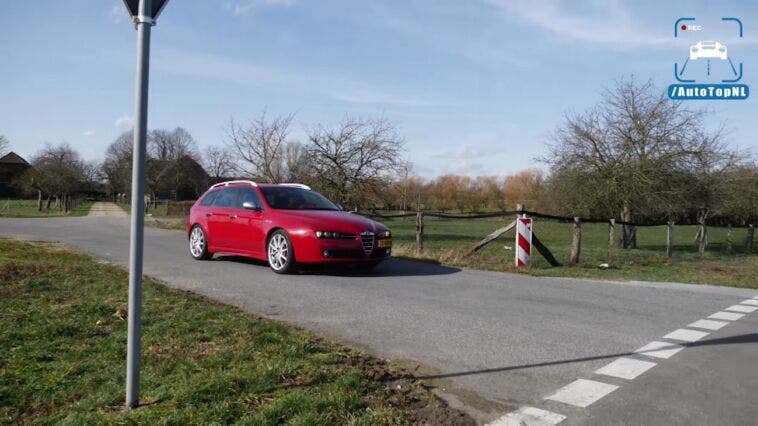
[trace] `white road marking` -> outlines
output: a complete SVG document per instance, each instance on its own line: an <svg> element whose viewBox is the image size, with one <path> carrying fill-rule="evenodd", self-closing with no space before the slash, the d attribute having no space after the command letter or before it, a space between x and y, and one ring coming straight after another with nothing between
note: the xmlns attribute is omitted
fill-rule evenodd
<svg viewBox="0 0 758 426"><path fill-rule="evenodd" d="M678 329L662 337L669 339L679 340L689 342L694 342L708 335L710 333L700 331L685 329Z"/></svg>
<svg viewBox="0 0 758 426"><path fill-rule="evenodd" d="M549 411L531 407L523 407L513 412L509 413L495 421L487 425L490 426L552 426L557 424L564 420L566 416Z"/></svg>
<svg viewBox="0 0 758 426"><path fill-rule="evenodd" d="M560 389L553 394L545 398L546 399L564 403L578 407L585 408L603 397L616 390L618 386L590 380L583 379L579 379Z"/></svg>
<svg viewBox="0 0 758 426"><path fill-rule="evenodd" d="M725 320L734 321L739 319L745 316L745 314L743 314L731 312L720 311L709 316L708 318L719 320Z"/></svg>
<svg viewBox="0 0 758 426"><path fill-rule="evenodd" d="M675 354L685 348L684 346L678 344L658 341L654 341L650 343L634 351L633 352L656 358L668 359Z"/></svg>
<svg viewBox="0 0 758 426"><path fill-rule="evenodd" d="M607 375L608 376L631 380L653 367L657 365L655 362L645 361L622 357L595 371L595 374Z"/></svg>
<svg viewBox="0 0 758 426"><path fill-rule="evenodd" d="M733 305L727 308L726 309L726 310L731 311L745 313L751 313L758 309L758 307L747 306L743 305Z"/></svg>
<svg viewBox="0 0 758 426"><path fill-rule="evenodd" d="M752 299L748 299L743 301L739 303L741 304L746 305L758 306L758 300Z"/></svg>
<svg viewBox="0 0 758 426"><path fill-rule="evenodd" d="M728 322L703 319L702 319L688 325L688 327L700 328L710 330L718 330L728 324Z"/></svg>

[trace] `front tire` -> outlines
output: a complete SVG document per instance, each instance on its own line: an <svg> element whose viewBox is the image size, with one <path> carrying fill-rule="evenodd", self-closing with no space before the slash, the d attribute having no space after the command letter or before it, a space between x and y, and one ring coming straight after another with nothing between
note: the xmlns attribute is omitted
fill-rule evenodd
<svg viewBox="0 0 758 426"><path fill-rule="evenodd" d="M213 257L213 253L209 252L206 234L199 225L194 225L190 232L189 241L189 250L192 257L197 260L207 260Z"/></svg>
<svg viewBox="0 0 758 426"><path fill-rule="evenodd" d="M280 274L286 274L292 272L295 267L295 255L290 238L286 232L282 230L278 230L271 234L267 244L267 250L269 265L274 272Z"/></svg>

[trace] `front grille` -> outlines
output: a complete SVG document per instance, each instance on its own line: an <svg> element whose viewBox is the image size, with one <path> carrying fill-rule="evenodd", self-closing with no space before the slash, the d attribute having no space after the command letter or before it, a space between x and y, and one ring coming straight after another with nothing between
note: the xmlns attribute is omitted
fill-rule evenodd
<svg viewBox="0 0 758 426"><path fill-rule="evenodd" d="M364 252L368 255L370 255L373 249L374 245L374 234L371 232L366 231L366 232L361 233L361 240Z"/></svg>

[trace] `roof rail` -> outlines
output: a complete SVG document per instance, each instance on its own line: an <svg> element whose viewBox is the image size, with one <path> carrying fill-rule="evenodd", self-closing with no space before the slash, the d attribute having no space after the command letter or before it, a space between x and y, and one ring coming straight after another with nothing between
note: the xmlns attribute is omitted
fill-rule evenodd
<svg viewBox="0 0 758 426"><path fill-rule="evenodd" d="M257 183L253 181L247 180L233 180L231 181L227 181L218 183L211 186L211 188L214 188L222 186L227 186L230 184L246 183L251 185L252 186L257 186Z"/></svg>
<svg viewBox="0 0 758 426"><path fill-rule="evenodd" d="M303 189L307 190L311 190L312 189L308 186L303 184L297 183L281 183L278 185L283 186L294 187Z"/></svg>

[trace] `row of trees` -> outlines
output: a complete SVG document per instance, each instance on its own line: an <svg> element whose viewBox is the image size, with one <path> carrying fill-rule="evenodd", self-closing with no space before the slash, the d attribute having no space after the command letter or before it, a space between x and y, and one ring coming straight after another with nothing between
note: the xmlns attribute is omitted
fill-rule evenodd
<svg viewBox="0 0 758 426"><path fill-rule="evenodd" d="M567 114L551 140L547 154L541 160L546 170L530 169L505 177L482 176L476 177L446 175L427 180L413 174L413 165L403 160L404 141L395 126L385 119L346 118L334 126L317 125L306 128L304 141L291 137L292 115L272 117L264 114L246 123L230 122L223 145L212 146L201 152L194 139L185 129L153 130L148 133L147 187L151 194L178 198L195 199L213 182L234 178L245 178L266 182L304 182L350 209L390 208L406 210L421 208L448 211L477 211L513 209L517 203L526 204L529 209L568 216L576 215L636 222L662 222L668 220L703 222L717 218L734 223L754 222L758 215L758 167L748 154L728 147L723 126L707 126L711 111L691 108L687 104L670 100L650 82L642 83L632 80L623 81L605 92L601 102L584 112ZM48 146L31 160L35 170L23 180L29 189L51 196L82 192L103 184L102 190L112 194L129 194L131 183L132 132L125 132L108 147L103 164L85 163L68 145ZM626 227L623 232L627 246L634 246L634 228Z"/></svg>
<svg viewBox="0 0 758 426"><path fill-rule="evenodd" d="M56 145L49 144L35 154L30 163L32 167L27 169L16 184L30 193L36 193L38 201L38 209L51 209L51 202L55 201L54 208L68 211L73 205L71 197L97 193L101 188L98 163L84 161L78 153L66 143Z"/></svg>
<svg viewBox="0 0 758 426"><path fill-rule="evenodd" d="M179 127L172 130L157 129L149 131L147 137L147 154L145 172L148 195L154 200L158 196L175 199L194 199L203 193L210 184L209 175L201 165L202 159L195 140L187 130ZM133 144L133 131L123 132L107 149L104 160L100 168L106 191L110 194L129 194L131 190Z"/></svg>

